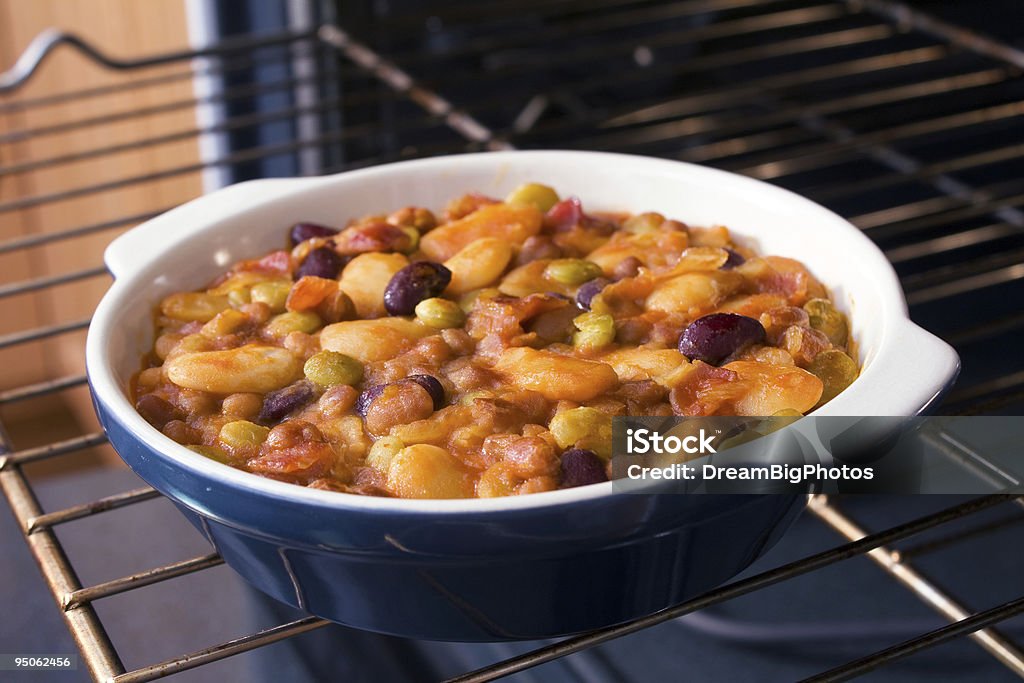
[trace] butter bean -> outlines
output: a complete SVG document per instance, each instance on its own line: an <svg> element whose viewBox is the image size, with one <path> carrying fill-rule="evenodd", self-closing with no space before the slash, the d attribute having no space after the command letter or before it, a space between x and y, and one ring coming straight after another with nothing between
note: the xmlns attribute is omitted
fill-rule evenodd
<svg viewBox="0 0 1024 683"><path fill-rule="evenodd" d="M357 320L340 322L328 326L323 329L320 336L320 344L323 349L343 353L364 363L389 359L410 348L417 339L436 333L436 330L413 321L398 317L370 320Z"/></svg>
<svg viewBox="0 0 1024 683"><path fill-rule="evenodd" d="M482 473L478 481L476 491L477 497L484 498L508 496L515 494L517 486L522 483L522 478L516 475L511 464L506 462L497 462Z"/></svg>
<svg viewBox="0 0 1024 683"><path fill-rule="evenodd" d="M616 387L619 381L615 371L608 364L522 347L504 350L496 365L496 369L520 388L538 392L550 400L588 401Z"/></svg>
<svg viewBox="0 0 1024 683"><path fill-rule="evenodd" d="M423 236L420 246L425 255L433 261L443 261L453 256L469 244L483 237L494 237L510 244L521 245L526 239L540 231L542 220L542 213L534 206L512 206L500 203L485 206L460 219L444 224Z"/></svg>
<svg viewBox="0 0 1024 683"><path fill-rule="evenodd" d="M463 465L445 449L427 444L416 444L403 449L391 459L388 469L387 486L392 493L403 498L468 498L474 495L473 481Z"/></svg>
<svg viewBox="0 0 1024 683"><path fill-rule="evenodd" d="M242 420L252 420L259 414L262 404L262 398L259 394L253 393L236 393L225 397L222 403L222 413L226 416Z"/></svg>
<svg viewBox="0 0 1024 683"><path fill-rule="evenodd" d="M161 313L165 316L179 320L205 322L209 321L222 311L229 307L230 303L227 295L214 295L198 292L184 292L173 294L165 298L161 303Z"/></svg>
<svg viewBox="0 0 1024 683"><path fill-rule="evenodd" d="M687 273L674 278L660 285L646 300L645 306L649 310L655 310L669 313L678 312L691 314L714 308L737 288L742 280L732 277L721 277L729 273Z"/></svg>
<svg viewBox="0 0 1024 683"><path fill-rule="evenodd" d="M140 372L137 378L137 383L139 387L143 387L150 388L154 387L162 381L163 377L163 368L155 367L153 368L148 368Z"/></svg>
<svg viewBox="0 0 1024 683"><path fill-rule="evenodd" d="M401 450L405 448L405 444L397 437L385 436L376 440L370 448L366 458L366 464L371 467L382 472L387 473L392 460Z"/></svg>
<svg viewBox="0 0 1024 683"><path fill-rule="evenodd" d="M512 258L512 247L508 242L492 237L484 237L471 242L443 263L451 272L451 278L446 293L453 295L461 295L472 290L489 286L498 280Z"/></svg>
<svg viewBox="0 0 1024 683"><path fill-rule="evenodd" d="M236 349L185 353L168 360L165 366L169 380L181 387L223 394L243 392L265 393L282 387L300 374L302 366L301 361L288 351L275 347L256 345L247 345Z"/></svg>
<svg viewBox="0 0 1024 683"><path fill-rule="evenodd" d="M239 330L249 322L249 317L244 313L240 311L232 309L226 309L218 314L201 328L200 334L209 338L214 339L231 334Z"/></svg>
<svg viewBox="0 0 1024 683"><path fill-rule="evenodd" d="M675 349L624 348L606 354L600 359L612 366L621 381L628 382L646 380L658 380L686 363L686 359Z"/></svg>

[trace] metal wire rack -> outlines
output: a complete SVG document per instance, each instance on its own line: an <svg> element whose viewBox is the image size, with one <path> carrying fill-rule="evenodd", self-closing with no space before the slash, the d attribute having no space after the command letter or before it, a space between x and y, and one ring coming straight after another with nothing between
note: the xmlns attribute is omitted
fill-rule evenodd
<svg viewBox="0 0 1024 683"><path fill-rule="evenodd" d="M225 150L196 162L40 191L0 203L3 221L21 211L103 196L116 208L120 194L150 183L219 169L227 174L325 173L405 158L486 149L557 146L633 151L711 164L788 186L836 209L878 242L899 269L915 318L955 343L967 361L963 379L943 405L947 412L1014 412L1024 397L1024 359L1003 353L997 366L984 360L1024 324L1024 315L983 302L1020 297L1024 280L1024 126L1024 53L888 0L687 0L665 3L620 0L541 2L452 4L443 16L398 15L364 27L325 25L314 31L235 39L207 48L130 60L114 59L74 36L46 32L0 80L0 97L23 86L53 50L63 43L126 77L108 85L19 100L0 99L0 114L15 115L21 126L0 136L0 145L35 141L73 131L96 130L94 147L0 159L0 184L36 170L74 166L132 151L213 138L230 141ZM897 544L926 531L932 534L911 556L960 543L986 527L950 528L996 506L1020 506L1020 499L988 495L873 533L843 510L842 501L815 497L808 510L840 537L834 548L726 585L678 606L636 621L568 639L453 679L466 682L493 680L861 555L867 556L950 623L806 680L845 680L930 647L967 635L1010 670L1024 677L1024 652L994 627L1024 610L1024 596L976 612L925 574ZM195 557L83 587L54 530L63 524L159 497L148 486L65 508L43 510L26 471L32 463L70 456L106 442L98 430L19 448L0 424L0 485L93 678L121 683L154 680L317 629L327 622L310 616L134 670L126 670L93 605L99 600L219 566L217 554ZM81 225L68 210L63 223L0 242L0 254L20 254L98 234L108 237L170 207L154 207ZM69 105L211 75L225 77L223 89L97 117L77 116ZM108 143L104 127L213 106L228 114L213 123ZM88 266L0 284L0 300L107 278L97 256ZM0 392L0 410L72 391L86 382L80 370ZM77 316L0 336L0 350L79 334L90 321ZM237 116L235 105L304 88L314 97ZM419 26L474 27L475 37L450 45L424 46L432 34ZM313 71L254 81L256 66L311 59ZM36 125L31 114L54 106L73 113L68 119ZM264 142L258 131L277 124L290 126L288 142Z"/></svg>

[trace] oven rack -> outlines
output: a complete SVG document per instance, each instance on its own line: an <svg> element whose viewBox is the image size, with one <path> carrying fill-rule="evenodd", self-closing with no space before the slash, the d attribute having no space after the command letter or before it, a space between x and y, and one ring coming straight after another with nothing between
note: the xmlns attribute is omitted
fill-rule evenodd
<svg viewBox="0 0 1024 683"><path fill-rule="evenodd" d="M376 32L329 24L312 31L237 38L203 49L119 61L73 35L44 33L0 80L0 96L23 87L54 48L68 44L96 63L128 75L122 82L17 101L0 99L0 114L22 114L206 75L239 76L222 90L93 119L83 117L46 125L29 124L0 136L1 146L198 107L219 106L230 115L209 125L111 144L100 142L94 148L12 160L0 154L0 184L21 174L209 136L229 136L277 123L344 113L344 126L307 133L295 124L295 138L286 142L250 142L190 165L50 190L0 203L0 221L19 211L118 192L162 179L268 161L316 150L319 163L296 172L329 172L418 156L510 147L569 146L644 152L716 165L793 187L840 210L881 244L900 271L913 311L961 348L984 345L1024 326L1020 314L986 313L966 325L936 317L930 306L956 307L976 292L997 293L1024 280L1021 234L1024 178L1017 174L1024 139L1006 142L1004 124L1024 114L1024 92L1019 92L1024 53L888 0L802 2L795 0L689 0L657 4L623 0L524 3L555 27L547 34L528 25L486 40L424 55L412 41L410 28L430 17L385 17ZM977 611L922 572L911 559L989 531L983 521L953 532L949 527L997 506L1020 508L1020 499L988 495L873 533L833 499L812 497L808 510L840 537L838 546L734 582L685 603L631 623L577 636L454 679L461 681L492 680L855 557L867 556L950 623L806 680L843 681L929 647L967 635L1016 674L1024 676L1024 653L995 627L1024 610L1024 596L1010 596L1004 603ZM19 449L0 424L0 485L91 675L99 681L147 681L204 665L327 625L322 619L307 617L127 672L92 603L160 582L185 577L223 563L215 553L194 557L94 585L82 586L55 530L66 523L159 497L148 486L57 510L41 509L28 472L36 462L69 457L106 442L99 430ZM556 33L571 38L600 37L601 54L622 55L629 67L589 78L571 73L575 90L541 89L520 79L543 59L519 52ZM1024 393L1024 365L989 376L967 376L944 404L951 413L1013 408ZM83 225L62 225L0 242L0 254L20 253L93 235L111 236L171 206ZM99 261L93 266L0 284L0 300L107 277ZM81 390L86 378L79 372L0 391L0 408ZM83 316L0 336L0 350L77 334L89 325ZM253 114L229 114L236 102L304 88L318 95L314 100ZM256 65L313 59L317 74L290 75L267 82L250 78ZM646 80L692 76L697 85L676 98L652 97L642 88ZM894 187L913 187L912 199L890 206L867 203L866 197ZM604 81L616 76L637 87L628 104L606 95ZM480 3L454 3L446 22L483 20ZM967 130L969 140L927 151L919 141L956 139ZM897 544L930 531L928 544L910 553ZM624 27L650 29L639 36L606 35ZM594 46L564 61L586 65ZM489 69L491 86L472 80L478 68ZM953 106L946 100L961 93L973 95ZM388 47L372 36L391 31ZM952 448L951 457L978 457ZM700 51L678 50L696 43Z"/></svg>

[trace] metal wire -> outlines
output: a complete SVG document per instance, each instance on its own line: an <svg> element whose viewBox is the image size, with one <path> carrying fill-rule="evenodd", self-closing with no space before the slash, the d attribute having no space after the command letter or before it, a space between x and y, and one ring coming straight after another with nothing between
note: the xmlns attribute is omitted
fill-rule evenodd
<svg viewBox="0 0 1024 683"><path fill-rule="evenodd" d="M977 634L985 626L1003 621L1024 612L1024 596L997 607L983 611L895 646L804 680L808 683L845 681L871 671L893 661L906 657L926 648L934 647L960 636Z"/></svg>
<svg viewBox="0 0 1024 683"><path fill-rule="evenodd" d="M136 224L149 219L175 207L169 206L161 210L149 211L143 213L90 225L68 229L36 234L8 240L0 243L0 253L30 248L52 243Z"/></svg>
<svg viewBox="0 0 1024 683"><path fill-rule="evenodd" d="M809 194L841 202L900 185L926 184L939 195L862 213L852 219L879 240L909 235L915 240L886 246L894 263L915 263L957 250L998 243L1021 234L1014 210L1024 201L1012 182L976 187L952 175L1018 160L1024 140L923 162L893 149L924 136L986 127L1024 115L1024 101L994 101L963 111L940 111L865 130L853 130L840 120L857 112L962 92L1004 88L1019 80L1024 53L886 0L857 0L792 9L754 0L697 0L642 7L632 0L537 0L532 7L550 27L509 34L496 40L471 40L421 59L420 52L395 52L389 60L339 27L240 39L199 51L185 51L133 60L114 60L73 35L44 33L10 71L0 76L0 94L24 84L54 49L67 44L96 62L126 72L187 62L196 57L218 57L209 74L242 68L298 46L344 58L341 78L371 78L387 87L225 121L219 124L5 165L0 173L24 173L332 110L349 102L362 106L408 101L426 112L387 131L392 135L444 126L479 148L494 149L564 138L573 144L623 148L674 145L680 157L710 161L754 176L785 181L869 158L886 169L867 178L810 185ZM312 616L127 673L92 606L94 601L222 564L217 554L191 558L92 586L81 586L53 531L56 526L158 497L149 486L50 512L42 511L20 466L44 459L63 457L106 442L100 432L15 451L0 424L0 485L92 674L98 680L147 681L206 664L327 625ZM489 681L864 553L953 624L809 679L842 680L967 633L1013 671L1024 673L1021 651L992 627L1023 609L1020 598L974 615L907 562L908 553L891 549L894 542L1003 503L1006 498L986 497L869 536L852 518L819 497L810 510L845 540L838 547L724 586L679 606L633 622L572 638L453 680ZM513 77L535 67L528 59L495 64L491 75L510 78L505 97L441 94L472 73L445 64L495 49L516 50L558 36L583 39L625 27L651 27L645 46L676 46L682 41L720 41L727 46L687 59L574 79L565 93L581 103L599 94L611 80L626 87L795 56L816 58L790 72L750 73L673 97L653 96L615 106L580 107L575 116L543 120L547 100ZM32 196L0 204L0 213L39 207L199 171L373 136L382 124L374 120L299 141L250 147L204 162ZM911 304L926 303L1024 278L1024 252L1012 250L922 268L904 277ZM83 226L62 226L0 243L0 253L29 249L130 226L162 212L163 208ZM0 106L0 112L54 105L192 78L198 70L187 69ZM117 114L126 121L318 82L307 78L233 88L205 98L190 98ZM954 391L949 404L983 406L1012 397L1024 381L1023 370ZM409 146L371 150L336 167L351 168L399 158L458 150L459 144L438 140L419 141ZM100 276L106 271L97 267L0 285L0 297L18 295ZM0 392L0 406L84 385L86 377L72 374ZM88 319L53 323L0 336L0 349L85 329ZM950 333L962 340L985 340L1024 325L1024 316L1007 315ZM890 87L847 90L807 103L802 95L870 74L899 77ZM516 128L488 126L483 117L498 115L519 92L538 108ZM599 57L630 54L635 43L617 39L600 47L573 51L559 66L583 65ZM18 140L109 123L111 119L83 119L7 133L5 140ZM471 22L498 9L522 5L501 1L453 6L446 19ZM704 26L660 30L669 20L731 10L740 13ZM944 43L903 43L907 27L935 36ZM954 531L917 548L953 546L969 535ZM796 19L814 23L819 32L792 37L787 27ZM426 16L385 18L382 26L413 26ZM852 57L843 51L855 47L882 52ZM964 219L992 217L985 225L959 225ZM743 108L754 102L764 112L751 118ZM960 49L994 60L971 62ZM758 41L729 46L728 40L747 36ZM886 20L881 23L859 13L863 8Z"/></svg>
<svg viewBox="0 0 1024 683"><path fill-rule="evenodd" d="M1006 496L986 496L845 544L742 580L731 583L682 604L634 621L569 638L485 668L451 679L445 683L482 683L534 667L553 660L650 627L724 601L744 595L789 579L865 553L970 514L1006 502Z"/></svg>
<svg viewBox="0 0 1024 683"><path fill-rule="evenodd" d="M105 497L91 502L40 515L26 520L26 533L32 534L44 529L48 529L54 526L130 505L159 497L159 493L149 486Z"/></svg>
<svg viewBox="0 0 1024 683"><path fill-rule="evenodd" d="M32 41L9 71L0 74L0 93L10 92L27 82L47 57L60 46L67 45L82 53L94 62L110 69L124 71L177 63L197 58L220 56L246 50L251 50L279 45L289 45L302 38L309 37L310 33L284 32L270 36L250 37L226 40L214 47L197 50L186 50L137 59L122 59L110 57L76 35L50 29L42 32Z"/></svg>
<svg viewBox="0 0 1024 683"><path fill-rule="evenodd" d="M938 19L928 14L914 9L901 2L893 0L846 0L847 4L858 9L864 7L879 15L894 21L900 26L911 27L970 50L993 58L1011 65L1024 69L1024 51L1012 47L974 32Z"/></svg>
<svg viewBox="0 0 1024 683"><path fill-rule="evenodd" d="M91 606L86 605L74 610L60 610L89 671L98 680L106 680L116 673L123 672L124 668L117 653L95 611ZM27 543L52 593L59 604L63 596L81 588L78 578L61 545L51 530L45 530L29 535L25 526ZM0 460L0 485L17 520L24 525L31 519L38 517L43 513L27 479L17 466L5 467ZM0 459L9 449L10 439L0 424Z"/></svg>
<svg viewBox="0 0 1024 683"><path fill-rule="evenodd" d="M0 336L0 349L21 344L81 330L86 329L90 323L89 319L75 321L22 331Z"/></svg>
<svg viewBox="0 0 1024 683"><path fill-rule="evenodd" d="M70 610L96 600L182 576L223 564L223 560L218 554L214 553L163 566L73 591L63 596L62 609Z"/></svg>
<svg viewBox="0 0 1024 683"><path fill-rule="evenodd" d="M0 471L8 467L69 454L106 443L106 435L100 431L33 448L26 449L0 456Z"/></svg>
<svg viewBox="0 0 1024 683"><path fill-rule="evenodd" d="M526 47L550 40L562 41L628 27L633 28L648 24L742 8L758 7L762 8L769 4L785 2L785 0L690 0L662 3L652 7L635 8L627 7L621 12L606 12L595 16L590 14L570 20L548 23L525 32L473 40L469 40L448 46L426 55L418 51L393 51L391 57L398 62L409 60L418 62L450 59L482 52L493 52L515 48Z"/></svg>
<svg viewBox="0 0 1024 683"><path fill-rule="evenodd" d="M885 569L901 583L911 589L931 607L952 622L964 622L972 613L945 594L930 580L910 564L902 553L880 544L868 552L867 556ZM1024 653L1000 634L990 630L983 629L975 631L966 631L994 656L1014 671L1024 672ZM816 499L808 506L811 511L850 541L857 541L868 536L867 532L833 506L827 505L824 499Z"/></svg>
<svg viewBox="0 0 1024 683"><path fill-rule="evenodd" d="M314 630L329 625L328 621L314 617L306 617L301 619L270 628L262 631L149 666L110 677L111 683L141 683L154 680L214 662Z"/></svg>

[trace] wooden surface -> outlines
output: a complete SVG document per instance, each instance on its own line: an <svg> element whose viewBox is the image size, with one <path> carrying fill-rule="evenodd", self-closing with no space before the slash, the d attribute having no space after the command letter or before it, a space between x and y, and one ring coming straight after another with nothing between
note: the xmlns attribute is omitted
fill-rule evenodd
<svg viewBox="0 0 1024 683"><path fill-rule="evenodd" d="M190 166L198 162L197 140L189 135L173 142L87 157L92 151L195 129L192 82L186 75L188 63L122 74L96 66L69 48L62 48L49 59L26 87L0 99L0 243L23 236L66 230L173 206L201 194L201 178L196 170L98 192L85 191L78 197L10 210L9 203ZM34 36L49 26L75 32L115 57L129 57L182 49L188 46L183 0L0 0L0 69L8 68ZM18 449L97 429L85 386L50 396L1 405L0 414ZM0 299L0 335L88 317L110 282L105 274L64 285ZM0 255L0 285L99 267L105 245L128 226ZM44 380L83 373L85 330L0 350L0 391ZM183 76L157 84L47 104L32 103L40 98L173 74ZM94 123L47 131L51 127L92 119ZM165 112L141 115L147 108L168 105ZM45 167L17 167L55 159Z"/></svg>

